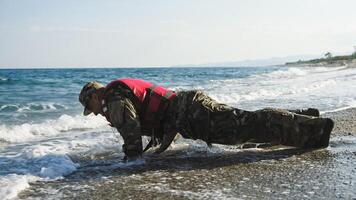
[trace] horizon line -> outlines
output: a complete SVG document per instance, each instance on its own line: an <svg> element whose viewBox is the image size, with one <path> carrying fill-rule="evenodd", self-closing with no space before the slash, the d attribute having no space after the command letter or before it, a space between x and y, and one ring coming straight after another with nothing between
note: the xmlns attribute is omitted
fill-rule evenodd
<svg viewBox="0 0 356 200"><path fill-rule="evenodd" d="M37 67L0 67L0 70L14 70L19 69L17 70L37 69L127 69L144 68L148 68L146 69L153 68L217 68L222 67L220 68L226 67L226 68L253 67L266 67L279 66L283 66L286 64L279 64L275 65L265 65L245 66L226 66L220 65L212 66L194 65L170 66L148 66L128 67L115 67L111 66L105 67L92 66L88 67L89 66L82 67L84 66L78 67L62 67L64 66L58 67L41 67L43 66Z"/></svg>

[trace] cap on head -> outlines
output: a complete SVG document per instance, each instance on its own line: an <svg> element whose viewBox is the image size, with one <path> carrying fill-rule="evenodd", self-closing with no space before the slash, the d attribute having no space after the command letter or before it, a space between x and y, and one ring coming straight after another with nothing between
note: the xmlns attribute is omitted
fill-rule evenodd
<svg viewBox="0 0 356 200"><path fill-rule="evenodd" d="M88 108L87 110L87 105L91 97L91 95L99 89L105 87L99 83L95 81L90 81L92 82L88 82L82 89L79 96L79 100L81 104L85 107L83 114L85 115L89 115L92 111L91 112Z"/></svg>

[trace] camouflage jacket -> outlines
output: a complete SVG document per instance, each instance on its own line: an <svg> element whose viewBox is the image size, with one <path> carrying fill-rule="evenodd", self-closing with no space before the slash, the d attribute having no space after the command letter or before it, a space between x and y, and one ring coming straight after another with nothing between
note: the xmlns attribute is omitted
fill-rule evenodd
<svg viewBox="0 0 356 200"><path fill-rule="evenodd" d="M123 151L127 157L137 157L141 155L143 150L142 149L142 139L141 137L143 134L141 130L139 113L135 107L133 102L129 98L124 95L121 95L119 91L115 93L115 98L109 102L107 106L109 114L110 120L111 125L115 127L118 131L124 140Z"/></svg>
<svg viewBox="0 0 356 200"><path fill-rule="evenodd" d="M232 108L223 104L219 104L211 99L200 91L182 91L176 93L176 98L171 103L168 109L163 123L159 133L155 132L160 148L155 151L158 153L163 152L170 144L179 131L184 138L201 139L206 139L205 136L201 136L200 133L208 133L210 126L205 122L208 122L206 108L212 109L212 111L224 111L231 110ZM114 95L113 100L109 101L108 105L109 117L110 117L112 126L116 127L124 140L123 150L126 156L131 157L135 157L139 156L143 153L142 140L141 135L153 136L151 134L143 131L140 122L140 118L138 109L127 93L124 88L118 88ZM200 131L190 129L193 127L188 126L191 116L200 116L198 121L196 120L190 120L198 125Z"/></svg>

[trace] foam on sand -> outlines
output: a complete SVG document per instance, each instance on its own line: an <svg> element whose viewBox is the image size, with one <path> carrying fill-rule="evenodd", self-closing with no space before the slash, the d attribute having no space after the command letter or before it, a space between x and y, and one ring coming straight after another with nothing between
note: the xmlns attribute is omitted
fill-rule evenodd
<svg viewBox="0 0 356 200"><path fill-rule="evenodd" d="M86 131L71 131L70 134L66 133L61 135L52 136L48 136L39 141L38 140L24 143L20 145L16 143L10 143L0 150L1 157L0 158L0 199L9 199L15 197L18 193L27 188L31 182L38 181L43 181L61 179L65 176L72 173L77 170L80 165L74 161L71 157L81 160L82 158L87 159L97 155L102 155L122 152L121 146L123 142L122 139L112 132L103 130L97 132L88 130ZM124 165L116 167L126 167Z"/></svg>
<svg viewBox="0 0 356 200"><path fill-rule="evenodd" d="M16 198L18 193L21 191L26 189L30 187L29 182L37 180L37 178L33 176L23 175L12 174L2 177L0 177L0 199L7 200Z"/></svg>
<svg viewBox="0 0 356 200"><path fill-rule="evenodd" d="M75 171L78 165L72 162L70 158L66 155L60 154L55 154L44 151L38 146L38 147L31 150L27 149L15 156L5 156L0 159L1 165L6 164L6 166L1 166L0 174L4 174L4 176L0 176L0 199L8 199L15 198L19 192L26 189L30 187L29 183L41 180L53 180L62 178L66 175L71 173Z"/></svg>
<svg viewBox="0 0 356 200"><path fill-rule="evenodd" d="M0 176L0 199L11 199L16 197L18 193L30 187L29 183L41 180L51 180L60 179L64 176L71 173L75 171L78 165L72 162L69 157L65 155L48 154L46 155L40 156L30 159L25 159L20 157L13 159L2 159L2 161L12 162L12 166L11 169L7 169L7 171L11 171L14 173L10 173L4 176ZM5 169L2 169L2 175Z"/></svg>
<svg viewBox="0 0 356 200"><path fill-rule="evenodd" d="M35 124L7 125L0 125L0 139L8 142L0 150L0 199L10 199L16 197L18 193L27 188L31 182L61 179L65 176L72 173L77 170L79 164L72 160L71 157L79 158L104 154L108 152L122 152L121 146L123 142L122 138L118 136L118 133L111 130L103 117L99 117L92 115L86 117L79 115L75 116L63 115L57 119Z"/></svg>
<svg viewBox="0 0 356 200"><path fill-rule="evenodd" d="M356 108L356 100L350 100L347 104L347 105L334 109L330 110L322 111L321 114L330 113L341 111L346 110L352 108Z"/></svg>

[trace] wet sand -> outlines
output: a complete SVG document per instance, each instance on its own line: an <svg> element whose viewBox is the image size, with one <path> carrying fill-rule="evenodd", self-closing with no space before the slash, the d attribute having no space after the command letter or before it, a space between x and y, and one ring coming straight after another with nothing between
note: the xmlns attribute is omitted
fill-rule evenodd
<svg viewBox="0 0 356 200"><path fill-rule="evenodd" d="M105 155L99 155L95 158L72 158L81 165L77 171L61 180L55 181L33 183L30 188L19 194L19 198L38 199L287 199L356 199L356 108L343 111L323 114L332 118L336 121L329 148L319 150L306 150L282 147L275 147L267 149L252 149L242 150L232 146L216 146L210 149L202 144L192 151L189 146L178 145L158 156L146 155L144 164L137 163L130 166L120 163L120 155L115 154Z"/></svg>

